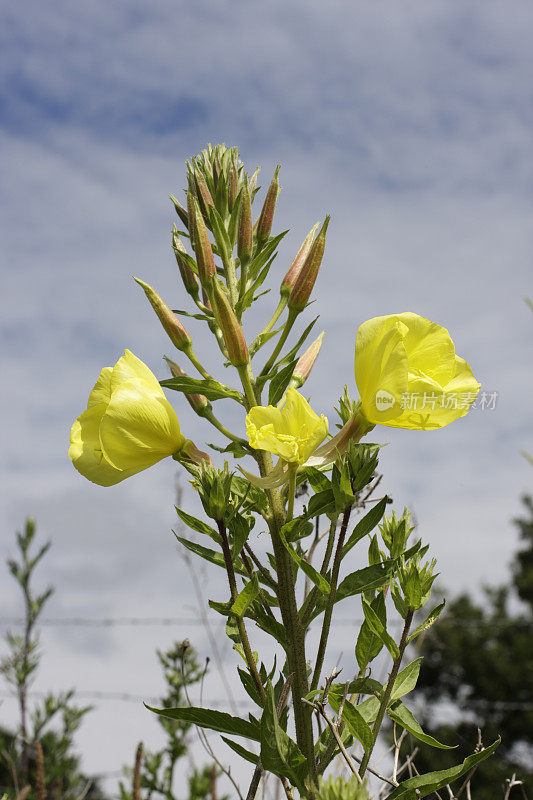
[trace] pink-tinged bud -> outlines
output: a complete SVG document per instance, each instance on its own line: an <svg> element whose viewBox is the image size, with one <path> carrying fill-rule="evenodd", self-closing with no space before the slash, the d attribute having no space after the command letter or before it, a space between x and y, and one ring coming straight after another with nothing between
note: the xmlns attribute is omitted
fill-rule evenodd
<svg viewBox="0 0 533 800"><path fill-rule="evenodd" d="M193 463L199 466L205 463L213 465L211 457L206 453L199 450L191 440L185 440L180 450L173 454L172 458L181 463Z"/></svg>
<svg viewBox="0 0 533 800"><path fill-rule="evenodd" d="M247 344L241 327L228 300L226 295L220 286L216 285L213 293L214 307L215 315L223 335L229 360L231 364L237 367L247 364L249 360L249 354Z"/></svg>
<svg viewBox="0 0 533 800"><path fill-rule="evenodd" d="M208 287L216 275L216 270L213 253L206 226L198 205L198 201L194 201L194 215L193 219L195 251L198 273L202 286Z"/></svg>
<svg viewBox="0 0 533 800"><path fill-rule="evenodd" d="M192 341L188 332L180 321L152 287L134 276L134 280L141 286L167 334L176 348L180 350L187 350L190 346Z"/></svg>
<svg viewBox="0 0 533 800"><path fill-rule="evenodd" d="M211 404L204 395L195 393L184 393L187 400L192 408L198 415L203 416L206 409L213 409ZM188 377L185 371L180 368L177 364L167 357L165 355L165 359L173 377Z"/></svg>
<svg viewBox="0 0 533 800"><path fill-rule="evenodd" d="M230 212L232 211L239 191L239 185L238 170L234 161L232 160L230 165L228 179L228 207Z"/></svg>
<svg viewBox="0 0 533 800"><path fill-rule="evenodd" d="M199 288L197 279L195 274L188 264L182 254L186 255L186 251L178 235L177 230L174 225L173 234L173 239L172 243L175 256L183 283L186 290L193 298L197 298L199 294Z"/></svg>
<svg viewBox="0 0 533 800"><path fill-rule="evenodd" d="M213 310L209 298L205 289L202 289L202 293L203 303L206 308L210 311L212 312Z"/></svg>
<svg viewBox="0 0 533 800"><path fill-rule="evenodd" d="M218 153L215 153L213 161L213 178L215 193L217 188L220 177L222 173L222 167Z"/></svg>
<svg viewBox="0 0 533 800"><path fill-rule="evenodd" d="M291 381L291 385L298 389L305 383L311 371L320 352L325 331L323 331L315 341L308 348L298 361L294 369Z"/></svg>
<svg viewBox="0 0 533 800"><path fill-rule="evenodd" d="M184 225L188 228L188 215L186 210L180 202L172 195L169 196L175 208L176 212Z"/></svg>
<svg viewBox="0 0 533 800"><path fill-rule="evenodd" d="M331 217L328 214L307 256L291 291L288 301L288 310L298 313L304 310L308 302L312 292L324 254L327 228Z"/></svg>
<svg viewBox="0 0 533 800"><path fill-rule="evenodd" d="M195 197L192 191L187 191L187 206L188 228L191 245L193 252L196 252L195 235Z"/></svg>
<svg viewBox="0 0 533 800"><path fill-rule="evenodd" d="M281 166L277 165L274 176L270 185L259 217L257 223L257 240L260 246L269 239L279 190L278 174Z"/></svg>
<svg viewBox="0 0 533 800"><path fill-rule="evenodd" d="M293 261L282 282L280 288L280 293L282 297L288 297L292 289L312 246L314 238L319 227L320 223L316 223L306 237Z"/></svg>
<svg viewBox="0 0 533 800"><path fill-rule="evenodd" d="M196 170L194 174L198 200L203 215L207 217L207 211L209 207L215 205L204 177L199 170Z"/></svg>
<svg viewBox="0 0 533 800"><path fill-rule="evenodd" d="M242 266L247 264L251 258L253 242L252 227L252 213L250 195L246 180L241 191L241 203L239 213L239 219L237 245L237 250L239 259Z"/></svg>

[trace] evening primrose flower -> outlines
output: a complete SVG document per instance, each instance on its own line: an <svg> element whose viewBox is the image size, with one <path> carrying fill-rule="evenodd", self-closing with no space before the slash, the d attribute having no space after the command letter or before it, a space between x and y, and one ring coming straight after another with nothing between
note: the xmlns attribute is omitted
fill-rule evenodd
<svg viewBox="0 0 533 800"><path fill-rule="evenodd" d="M355 349L355 376L361 399L361 412L369 423L418 430L440 428L465 415L473 403L480 388L467 362L456 355L453 341L445 328L414 313L406 312L370 319L361 325L357 333Z"/></svg>
<svg viewBox="0 0 533 800"><path fill-rule="evenodd" d="M173 455L185 455L192 444L182 435L175 411L167 400L156 378L147 366L127 349L124 356L119 359L113 368L104 368L90 394L86 410L77 418L71 429L69 455L76 469L89 480L99 485L110 486L153 465L164 458Z"/></svg>
<svg viewBox="0 0 533 800"><path fill-rule="evenodd" d="M324 415L318 416L305 399L295 388L288 388L286 395L286 402L281 410L274 406L253 406L246 417L246 428L250 445L255 449L265 450L279 457L278 464L267 478L261 478L245 473L250 481L263 488L271 488L287 482L290 469L296 469L306 463L328 433L328 421Z"/></svg>

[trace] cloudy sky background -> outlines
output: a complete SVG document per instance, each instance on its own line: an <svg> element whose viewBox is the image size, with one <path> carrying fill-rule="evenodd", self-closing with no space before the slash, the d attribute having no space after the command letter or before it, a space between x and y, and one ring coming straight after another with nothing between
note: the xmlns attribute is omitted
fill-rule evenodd
<svg viewBox="0 0 533 800"><path fill-rule="evenodd" d="M3 5L1 26L2 280L1 296L3 486L1 555L13 552L12 533L30 513L37 518L40 533L55 543L40 576L57 586L48 616L119 617L192 617L197 606L189 573L177 554L172 536L175 469L170 460L107 491L83 481L66 459L68 432L102 366L113 364L127 346L163 377L161 355L172 351L131 274L147 279L173 305L185 305L168 239L173 213L167 195L184 187L184 161L211 141L238 145L249 169L261 164L264 187L277 163L283 164L275 229L290 228L272 274L273 294L248 329L254 336L270 312L281 276L311 225L331 212L327 251L316 293L320 327L328 330L320 361L308 385L315 409L330 415L345 382L353 389L353 343L358 324L375 315L412 310L445 325L486 390L500 393L495 411L476 411L441 432L418 433L380 429L373 438L391 444L383 450L384 485L399 509L408 504L439 561L443 583L453 592L503 580L518 538L509 520L519 512L519 495L531 488L531 471L518 449L533 449L531 426L533 317L521 298L531 293L531 216L533 201L531 46L533 8L528 0L364 2L227 2L78 2L29 0ZM173 627L45 628L43 673L34 688L120 692L151 698L162 687L153 650L188 635L204 657L212 654L203 628L185 623ZM87 719L79 739L88 773L112 772L132 756L137 740L157 743L157 725L139 703L107 700ZM174 395L182 427L198 444L215 439ZM198 322L190 326L198 354L220 376L216 355ZM341 656L348 671L354 654L345 628L336 629L329 663ZM19 597L3 571L0 594L4 616L20 614ZM219 576L208 570L202 577L207 597L225 600L226 589ZM219 676L213 673L206 686L206 698L225 699ZM15 704L6 698L2 711L13 720ZM227 407L227 419L237 429L243 422ZM235 660L225 649L229 673Z"/></svg>

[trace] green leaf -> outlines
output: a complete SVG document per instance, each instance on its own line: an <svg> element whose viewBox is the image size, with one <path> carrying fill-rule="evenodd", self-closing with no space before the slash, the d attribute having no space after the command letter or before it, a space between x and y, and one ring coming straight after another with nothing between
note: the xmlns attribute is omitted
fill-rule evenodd
<svg viewBox="0 0 533 800"><path fill-rule="evenodd" d="M232 612L239 617L243 617L246 611L250 605L257 596L259 591L259 586L257 576L255 573L253 578L246 584L235 600L232 607Z"/></svg>
<svg viewBox="0 0 533 800"><path fill-rule="evenodd" d="M221 537L217 531L206 523L190 515L186 512L175 506L177 514L185 525L193 530L208 536L216 542L221 545L222 541Z"/></svg>
<svg viewBox="0 0 533 800"><path fill-rule="evenodd" d="M257 764L259 759L257 755L246 749L236 742L228 739L224 736L221 736L222 740L238 755L245 760L255 765Z"/></svg>
<svg viewBox="0 0 533 800"><path fill-rule="evenodd" d="M410 710L403 704L401 700L397 700L387 709L387 713L393 722L395 722L404 728L419 740L433 747L441 749L454 749L454 746L445 745L423 731L420 725Z"/></svg>
<svg viewBox="0 0 533 800"><path fill-rule="evenodd" d="M446 603L445 599L441 604L437 605L429 614L426 618L414 631L409 637L407 641L410 643L421 634L421 633L430 628L440 615L444 608Z"/></svg>
<svg viewBox="0 0 533 800"><path fill-rule="evenodd" d="M257 725L244 719L233 716L225 712L197 707L180 707L164 709L158 709L145 704L146 708L163 717L192 723L202 728L209 729L222 733L240 736L256 741L260 741L260 732Z"/></svg>
<svg viewBox="0 0 533 800"><path fill-rule="evenodd" d="M323 491L328 491L331 487L331 482L323 472L314 467L306 467L298 473L302 480L308 480L314 492L319 493Z"/></svg>
<svg viewBox="0 0 533 800"><path fill-rule="evenodd" d="M383 497L376 505L372 507L368 513L359 520L349 538L343 546L342 557L344 557L353 547L361 539L373 530L383 517L387 503L387 497Z"/></svg>
<svg viewBox="0 0 533 800"><path fill-rule="evenodd" d="M212 379L196 379L188 377L174 377L160 381L160 386L189 394L202 394L209 400L213 400L231 398L236 400L241 403L244 402L242 396L238 391L224 385Z"/></svg>
<svg viewBox="0 0 533 800"><path fill-rule="evenodd" d="M290 542L299 540L309 535L313 532L313 524L304 518L301 517L297 517L284 525L282 529L285 538Z"/></svg>
<svg viewBox="0 0 533 800"><path fill-rule="evenodd" d="M385 626L375 611L363 596L362 601L362 605L365 619L374 634L380 638L395 660L399 657L399 647L387 631Z"/></svg>
<svg viewBox="0 0 533 800"><path fill-rule="evenodd" d="M227 524L231 534L231 550L232 560L239 556L248 537L250 532L250 529L245 518L241 515L236 513L231 518Z"/></svg>
<svg viewBox="0 0 533 800"><path fill-rule="evenodd" d="M272 379L269 386L269 405L276 405L282 398L292 377L293 372L298 360L294 360L285 367L277 372L277 373Z"/></svg>
<svg viewBox="0 0 533 800"><path fill-rule="evenodd" d="M315 568L296 552L287 541L285 536L284 529L281 529L280 536L283 544L293 560L298 566L305 573L324 595L328 595L330 591L330 585L326 578L319 573Z"/></svg>
<svg viewBox="0 0 533 800"><path fill-rule="evenodd" d="M273 687L269 682L267 689L267 697L265 707L261 719L260 737L261 745L261 762L265 770L272 772L281 777L286 777L301 793L304 788L304 782L307 771L307 761L297 745L279 725L275 703Z"/></svg>
<svg viewBox="0 0 533 800"><path fill-rule="evenodd" d="M335 499L331 487L315 494L311 497L306 510L306 518L312 518L324 513L327 513L334 510L335 506Z"/></svg>
<svg viewBox="0 0 533 800"><path fill-rule="evenodd" d="M238 673L242 684L245 690L254 703L260 707L263 707L263 703L260 697L254 681L250 674L246 671L239 667L237 667Z"/></svg>
<svg viewBox="0 0 533 800"><path fill-rule="evenodd" d="M345 577L341 582L337 590L336 601L367 591L380 588L388 582L392 573L395 562L388 560L381 563L366 567L356 571Z"/></svg>
<svg viewBox="0 0 533 800"><path fill-rule="evenodd" d="M319 317L317 316L306 328L294 346L279 362L279 364L286 364L293 360L296 355L298 351L305 341L311 332Z"/></svg>
<svg viewBox="0 0 533 800"><path fill-rule="evenodd" d="M224 264L227 262L233 249L227 232L221 217L215 206L210 206L208 211L210 224L218 251Z"/></svg>
<svg viewBox="0 0 533 800"><path fill-rule="evenodd" d="M225 562L222 554L207 548L195 542L186 539L182 537L176 536L179 542L189 550L210 562L225 569ZM234 569L239 575L249 576L240 559L236 559L234 562Z"/></svg>
<svg viewBox="0 0 533 800"><path fill-rule="evenodd" d="M375 721L380 707L380 701L375 695L367 698L362 702L358 704L357 709L365 721L371 726Z"/></svg>
<svg viewBox="0 0 533 800"><path fill-rule="evenodd" d="M249 348L250 359L256 354L259 349L282 330L283 326L265 333L260 333L252 343Z"/></svg>
<svg viewBox="0 0 533 800"><path fill-rule="evenodd" d="M463 776L494 753L501 741L499 737L493 744L477 753L467 757L460 765L446 769L415 776L404 781L387 796L387 800L417 800L428 796L442 788L446 787L449 783Z"/></svg>
<svg viewBox="0 0 533 800"><path fill-rule="evenodd" d="M423 657L418 658L400 671L394 683L391 695L391 701L396 700L410 692L415 688L418 678Z"/></svg>
<svg viewBox="0 0 533 800"><path fill-rule="evenodd" d="M369 677L358 678L350 682L348 687L347 696L358 694L381 695L383 688L382 684L378 681ZM338 713L345 689L345 684L335 683L331 685L328 695L329 702L333 709Z"/></svg>
<svg viewBox="0 0 533 800"><path fill-rule="evenodd" d="M361 626L358 636L355 649L355 653L360 669L364 671L369 663L381 652L383 645L382 639L375 634L368 623L365 618ZM384 625L386 625L386 606L383 592L379 592L370 604Z"/></svg>
<svg viewBox="0 0 533 800"><path fill-rule="evenodd" d="M363 746L365 750L371 747L373 739L371 728L357 709L348 699L346 699L342 711L342 718L345 722L350 732Z"/></svg>
<svg viewBox="0 0 533 800"><path fill-rule="evenodd" d="M263 266L271 259L278 245L289 231L287 229L276 236L271 238L261 251L253 258L248 267L249 273L252 277L255 277Z"/></svg>

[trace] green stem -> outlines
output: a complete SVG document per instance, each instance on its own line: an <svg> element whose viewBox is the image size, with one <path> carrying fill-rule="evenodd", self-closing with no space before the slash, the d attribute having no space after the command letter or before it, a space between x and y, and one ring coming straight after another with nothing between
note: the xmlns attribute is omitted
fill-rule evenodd
<svg viewBox="0 0 533 800"><path fill-rule="evenodd" d="M320 571L320 574L325 577L328 569L331 556L333 549L338 517L331 521L326 547ZM320 591L317 586L313 586L302 606L301 613L302 622L306 631L308 626L307 614L312 612Z"/></svg>
<svg viewBox="0 0 533 800"><path fill-rule="evenodd" d="M245 294L247 289L248 267L249 261L241 263L240 268L239 291L239 303L238 301L239 309L237 315L239 322L241 321L242 317L243 310L241 305Z"/></svg>
<svg viewBox="0 0 533 800"><path fill-rule="evenodd" d="M242 438L234 434L230 431L215 417L211 409L207 409L203 412L202 416L206 419L218 430L225 436L231 440L237 442L247 444Z"/></svg>
<svg viewBox="0 0 533 800"><path fill-rule="evenodd" d="M294 504L296 489L296 476L297 466L292 464L289 468L288 498L286 518L286 522L290 522L293 518L294 508Z"/></svg>
<svg viewBox="0 0 533 800"><path fill-rule="evenodd" d="M278 581L276 592L279 601L282 621L286 631L288 644L286 651L289 673L294 673L292 688L293 703L297 743L307 760L309 773L313 787L310 791L310 797L314 800L318 786L318 780L315 761L312 722L312 709L303 703L302 698L309 692L305 648L305 633L298 612L292 568L292 563L281 539L280 532L286 520L284 508L279 490L268 490L267 494L271 511L268 522L273 546ZM254 379L250 364L238 368L249 409L258 404L254 389ZM272 470L272 459L267 451L257 451L257 459L262 477L268 475Z"/></svg>
<svg viewBox="0 0 533 800"><path fill-rule="evenodd" d="M278 305L275 311L270 320L264 328L261 333L264 334L269 333L274 326L284 310L287 304L288 299L288 295L281 297Z"/></svg>
<svg viewBox="0 0 533 800"><path fill-rule="evenodd" d="M188 345L190 346L183 351L189 359L193 365L202 376L205 379L210 380L211 378L210 374L204 368L197 358L193 350L192 346Z"/></svg>
<svg viewBox="0 0 533 800"><path fill-rule="evenodd" d="M244 623L243 618L235 615L237 625L248 667L258 692L262 700L266 701L266 694L255 663ZM238 591L233 563L225 525L222 520L217 520L217 525L222 541L222 549L229 583L232 602L236 600L238 595Z"/></svg>
<svg viewBox="0 0 533 800"><path fill-rule="evenodd" d="M262 386L276 361L277 358L293 326L297 316L297 312L289 311L289 314L283 330L271 356L270 357L263 368L258 378L258 383Z"/></svg>
<svg viewBox="0 0 533 800"><path fill-rule="evenodd" d="M406 649L408 636L414 614L414 610L409 610L406 617L399 647L399 655L394 661L392 669L383 695L381 701L377 716L372 731L372 741L370 747L365 751L359 771L362 779L368 766L390 699L395 681L398 674L405 649Z"/></svg>
<svg viewBox="0 0 533 800"><path fill-rule="evenodd" d="M311 684L311 691L315 690L318 686L326 649L327 641L329 636L332 614L336 596L338 578L342 556L342 550L352 508L352 505L345 509L338 541L333 563L330 584L330 590L327 601L316 660L315 667Z"/></svg>

